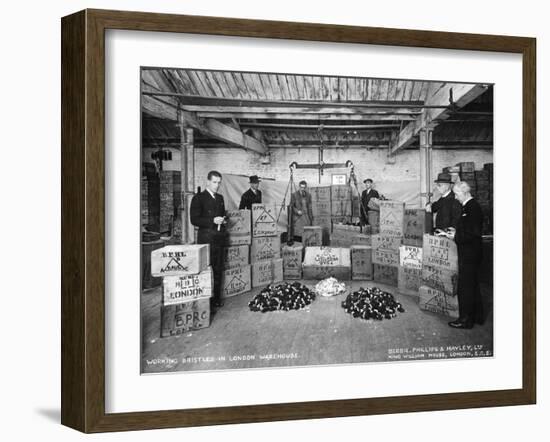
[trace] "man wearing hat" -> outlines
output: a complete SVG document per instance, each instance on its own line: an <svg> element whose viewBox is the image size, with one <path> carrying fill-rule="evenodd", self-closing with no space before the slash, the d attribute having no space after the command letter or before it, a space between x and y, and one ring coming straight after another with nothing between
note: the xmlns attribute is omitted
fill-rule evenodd
<svg viewBox="0 0 550 442"><path fill-rule="evenodd" d="M436 214L436 217L434 227L435 230L444 230L451 227L456 228L462 212L461 204L455 199L455 195L451 189L452 183L450 173L440 173L435 181L436 187L441 196L436 202L426 204L426 210Z"/></svg>
<svg viewBox="0 0 550 442"><path fill-rule="evenodd" d="M373 187L373 179L368 178L363 181L366 187L361 196L361 216L362 224L364 225L368 224L368 214L369 210L370 210L368 206L369 202L372 198L380 198L379 194Z"/></svg>
<svg viewBox="0 0 550 442"><path fill-rule="evenodd" d="M262 193L259 189L260 178L256 175L251 175L249 179L250 188L242 194L239 209L240 210L246 209L251 210L252 208L252 204L258 204L262 203Z"/></svg>

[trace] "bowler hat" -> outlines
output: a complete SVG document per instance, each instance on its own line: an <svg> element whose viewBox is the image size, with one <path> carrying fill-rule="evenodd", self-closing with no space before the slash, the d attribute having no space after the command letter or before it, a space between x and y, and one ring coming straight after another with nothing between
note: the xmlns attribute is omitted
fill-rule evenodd
<svg viewBox="0 0 550 442"><path fill-rule="evenodd" d="M253 175L249 177L249 183L259 183L261 181L257 175Z"/></svg>
<svg viewBox="0 0 550 442"><path fill-rule="evenodd" d="M444 173L439 173L437 179L433 182L438 183L452 183L451 176L449 173L442 172Z"/></svg>

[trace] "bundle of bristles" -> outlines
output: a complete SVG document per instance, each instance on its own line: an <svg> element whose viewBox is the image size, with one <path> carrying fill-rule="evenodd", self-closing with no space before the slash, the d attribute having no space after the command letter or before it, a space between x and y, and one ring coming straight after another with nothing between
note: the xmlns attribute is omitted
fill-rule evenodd
<svg viewBox="0 0 550 442"><path fill-rule="evenodd" d="M395 300L392 294L381 290L377 287L367 288L362 288L348 295L346 299L342 302L342 306L346 312L350 314L355 318L361 318L367 320L371 319L378 320L394 318L398 312L402 313L405 311L401 304Z"/></svg>
<svg viewBox="0 0 550 442"><path fill-rule="evenodd" d="M301 309L312 303L316 296L315 293L306 286L298 282L289 283L285 282L277 285L270 284L251 300L248 305L251 311L261 311L262 313L279 310L285 311Z"/></svg>

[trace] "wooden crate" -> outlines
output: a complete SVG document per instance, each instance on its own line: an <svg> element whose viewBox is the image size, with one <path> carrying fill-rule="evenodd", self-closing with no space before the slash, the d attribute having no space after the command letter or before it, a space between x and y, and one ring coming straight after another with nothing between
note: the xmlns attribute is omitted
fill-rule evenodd
<svg viewBox="0 0 550 442"><path fill-rule="evenodd" d="M350 200L351 194L351 190L349 186L345 185L335 185L331 186L331 199L334 203L335 200Z"/></svg>
<svg viewBox="0 0 550 442"><path fill-rule="evenodd" d="M373 280L373 274L372 247L361 245L355 245L350 248L351 262L351 276L353 280Z"/></svg>
<svg viewBox="0 0 550 442"><path fill-rule="evenodd" d="M405 206L404 202L384 200L386 201L380 201L380 219L379 223L380 227L380 233L391 236L403 236L404 214Z"/></svg>
<svg viewBox="0 0 550 442"><path fill-rule="evenodd" d="M251 290L251 265L243 266L225 270L222 275L222 298L226 298L238 295L247 292Z"/></svg>
<svg viewBox="0 0 550 442"><path fill-rule="evenodd" d="M473 173L475 170L475 163L473 162L462 162L457 164L458 167L459 165L461 173L462 172L469 172Z"/></svg>
<svg viewBox="0 0 550 442"><path fill-rule="evenodd" d="M284 279L302 279L302 266L303 252L304 246L300 243L295 243L290 246L286 244L282 246L283 272Z"/></svg>
<svg viewBox="0 0 550 442"><path fill-rule="evenodd" d="M431 233L432 227L432 214L427 212L423 209L405 209L404 214L404 221L403 244L406 245L417 246L421 247L423 243L423 235L426 233Z"/></svg>
<svg viewBox="0 0 550 442"><path fill-rule="evenodd" d="M458 296L451 296L443 292L433 288L425 286L420 286L419 291L419 307L424 310L444 315L453 318L459 318Z"/></svg>
<svg viewBox="0 0 550 442"><path fill-rule="evenodd" d="M334 217L350 217L352 214L352 202L348 199L344 199L340 200L331 200L331 215Z"/></svg>
<svg viewBox="0 0 550 442"><path fill-rule="evenodd" d="M398 288L400 293L413 296L419 296L419 288L421 284L421 269L402 267L404 266L398 266Z"/></svg>
<svg viewBox="0 0 550 442"><path fill-rule="evenodd" d="M410 246L404 245L399 248L399 265L403 267L421 270L422 268L422 248L420 247Z"/></svg>
<svg viewBox="0 0 550 442"><path fill-rule="evenodd" d="M350 248L318 247L306 247L304 261L302 266L304 279L323 279L330 276L336 277L338 279L350 279L351 275L351 267Z"/></svg>
<svg viewBox="0 0 550 442"><path fill-rule="evenodd" d="M447 270L441 268L428 265L423 265L421 273L421 279L422 285L433 288L453 296L457 294L458 272Z"/></svg>
<svg viewBox="0 0 550 442"><path fill-rule="evenodd" d="M373 266L373 277L374 281L380 283L392 286L397 288L398 282L398 266L392 266L382 265L374 263Z"/></svg>
<svg viewBox="0 0 550 442"><path fill-rule="evenodd" d="M283 258L259 262L257 262L251 265L251 270L252 286L253 288L267 285L271 283L281 282L283 279Z"/></svg>
<svg viewBox="0 0 550 442"><path fill-rule="evenodd" d="M227 220L226 229L228 245L240 245L251 244L252 231L251 228L251 211L246 209L241 210L231 210L226 212Z"/></svg>
<svg viewBox="0 0 550 442"><path fill-rule="evenodd" d="M402 237L390 236L381 233L379 234L375 234L371 236L373 250L381 250L388 251L396 253L399 253L399 249L402 244Z"/></svg>
<svg viewBox="0 0 550 442"><path fill-rule="evenodd" d="M255 238L259 237L274 236L278 234L277 223L278 212L275 205L253 204L252 207L252 236Z"/></svg>
<svg viewBox="0 0 550 442"><path fill-rule="evenodd" d="M212 297L213 279L212 268L208 269L196 275L176 276L168 276L163 278L162 289L163 305L173 305L200 299L206 299Z"/></svg>
<svg viewBox="0 0 550 442"><path fill-rule="evenodd" d="M310 187L309 190L312 198L312 202L316 202L315 201L319 202L321 201L330 202L331 198L331 187L329 186L317 186L315 187Z"/></svg>
<svg viewBox="0 0 550 442"><path fill-rule="evenodd" d="M272 236L270 237L256 237L252 239L252 242L250 254L250 262L253 263L270 259L281 258L281 242L279 236Z"/></svg>
<svg viewBox="0 0 550 442"><path fill-rule="evenodd" d="M205 270L210 264L209 244L195 244L193 245L171 245L155 250L151 254L151 274L154 276L173 276L197 274Z"/></svg>
<svg viewBox="0 0 550 442"><path fill-rule="evenodd" d="M224 247L224 269L228 269L241 266L246 265L250 263L249 257L250 251L248 245L238 245L236 246L232 246Z"/></svg>
<svg viewBox="0 0 550 442"><path fill-rule="evenodd" d="M326 216L330 217L332 213L332 205L330 200L326 201L312 201L312 213L314 217L319 216Z"/></svg>
<svg viewBox="0 0 550 442"><path fill-rule="evenodd" d="M305 247L314 246L323 246L323 230L321 226L304 226L303 231L302 237L302 241Z"/></svg>
<svg viewBox="0 0 550 442"><path fill-rule="evenodd" d="M210 299L200 299L198 300L172 305L161 306L161 337L177 336L188 331L209 327L210 323Z"/></svg>
<svg viewBox="0 0 550 442"><path fill-rule="evenodd" d="M426 234L423 240L423 265L431 266L452 271L458 271L458 256L456 244L454 241L444 237L440 237Z"/></svg>

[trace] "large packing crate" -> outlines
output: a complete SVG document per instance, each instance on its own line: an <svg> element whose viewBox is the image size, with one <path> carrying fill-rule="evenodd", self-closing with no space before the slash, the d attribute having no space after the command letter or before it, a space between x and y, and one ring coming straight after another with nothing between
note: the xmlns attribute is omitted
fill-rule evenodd
<svg viewBox="0 0 550 442"><path fill-rule="evenodd" d="M331 205L331 215L334 217L351 217L352 213L352 202L348 199L344 199L342 200L332 200Z"/></svg>
<svg viewBox="0 0 550 442"><path fill-rule="evenodd" d="M323 228L320 226L304 226L303 231L302 237L302 241L305 247L316 246L323 246Z"/></svg>
<svg viewBox="0 0 550 442"><path fill-rule="evenodd" d="M351 263L351 276L353 280L373 280L373 275L372 249L370 246L360 245L354 245L350 247Z"/></svg>
<svg viewBox="0 0 550 442"><path fill-rule="evenodd" d="M421 275L422 271L421 269L399 266L398 271L398 288L400 293L413 296L419 296L419 288L421 285Z"/></svg>
<svg viewBox="0 0 550 442"><path fill-rule="evenodd" d="M449 295L442 291L426 286L420 286L419 291L419 306L421 309L445 315L454 318L458 318L459 314L458 297Z"/></svg>
<svg viewBox="0 0 550 442"><path fill-rule="evenodd" d="M193 245L171 245L155 250L151 254L151 274L154 276L171 276L196 274L205 270L210 265L209 244L195 244Z"/></svg>
<svg viewBox="0 0 550 442"><path fill-rule="evenodd" d="M164 170L160 172L160 231L165 232L169 230L172 225L175 215L181 204L181 171Z"/></svg>
<svg viewBox="0 0 550 442"><path fill-rule="evenodd" d="M331 186L331 199L333 202L336 201L347 200L349 201L351 197L351 188L347 185L335 185Z"/></svg>
<svg viewBox="0 0 550 442"><path fill-rule="evenodd" d="M421 270L422 268L422 248L413 246L404 245L399 247L399 265L403 267L416 269Z"/></svg>
<svg viewBox="0 0 550 442"><path fill-rule="evenodd" d="M349 280L351 276L351 265L350 248L316 247L306 247L304 261L302 266L304 279L323 279L332 276L340 280Z"/></svg>
<svg viewBox="0 0 550 442"><path fill-rule="evenodd" d="M206 270L196 275L172 276L163 277L163 294L163 306L183 303L199 299L204 299L212 297L213 279L212 268Z"/></svg>
<svg viewBox="0 0 550 442"><path fill-rule="evenodd" d="M277 223L278 212L275 205L253 204L252 207L252 234L253 238L260 237L274 236L278 234Z"/></svg>
<svg viewBox="0 0 550 442"><path fill-rule="evenodd" d="M199 299L197 300L171 305L161 306L161 337L165 337L176 336L188 331L205 328L210 325L210 299Z"/></svg>
<svg viewBox="0 0 550 442"><path fill-rule="evenodd" d="M432 214L427 212L423 209L405 209L404 213L403 242L404 245L419 246L421 247L423 243L423 235L426 233L430 233L432 229Z"/></svg>
<svg viewBox="0 0 550 442"><path fill-rule="evenodd" d="M279 236L273 236L269 237L257 237L252 239L251 251L250 252L250 262L252 263L265 260L279 258L281 257L281 242Z"/></svg>
<svg viewBox="0 0 550 442"><path fill-rule="evenodd" d="M458 256L456 243L448 238L425 234L423 240L423 265L427 265L452 271L458 271Z"/></svg>
<svg viewBox="0 0 550 442"><path fill-rule="evenodd" d="M267 285L272 283L281 282L283 279L283 258L257 262L251 265L251 270L252 286L253 288Z"/></svg>
<svg viewBox="0 0 550 442"><path fill-rule="evenodd" d="M237 245L235 246L228 246L224 248L224 269L239 267L250 263L249 258L249 245Z"/></svg>
<svg viewBox="0 0 550 442"><path fill-rule="evenodd" d="M392 266L384 265L373 263L373 277L374 281L380 283L392 286L397 288L398 282L398 266Z"/></svg>
<svg viewBox="0 0 550 442"><path fill-rule="evenodd" d="M475 170L475 163L473 162L462 162L457 164L460 168L460 173L465 172L469 173L469 172L473 173Z"/></svg>
<svg viewBox="0 0 550 442"><path fill-rule="evenodd" d="M228 245L250 245L252 236L251 231L251 211L246 209L241 210L233 210L227 211L227 222L226 226L227 240Z"/></svg>
<svg viewBox="0 0 550 442"><path fill-rule="evenodd" d="M291 245L285 244L282 247L283 271L284 279L302 279L302 269L303 249L303 245L300 243L295 243Z"/></svg>
<svg viewBox="0 0 550 442"><path fill-rule="evenodd" d="M342 224L333 224L332 233L330 237L330 243L332 247L349 247L354 244L354 241L361 232L361 228L358 226Z"/></svg>
<svg viewBox="0 0 550 442"><path fill-rule="evenodd" d="M141 181L141 214L142 226L146 227L149 230L158 232L160 228L160 185L158 177L155 175L150 176L142 176Z"/></svg>
<svg viewBox="0 0 550 442"><path fill-rule="evenodd" d="M251 290L251 265L243 266L225 270L222 275L222 298L227 298L247 292Z"/></svg>
<svg viewBox="0 0 550 442"><path fill-rule="evenodd" d="M331 200L331 187L329 186L318 186L314 187L310 187L309 190L312 198L312 202L316 202L315 201L319 202L323 201L326 202L330 202Z"/></svg>
<svg viewBox="0 0 550 442"><path fill-rule="evenodd" d="M404 202L384 200L380 202L380 233L390 236L403 236L404 214L405 206Z"/></svg>
<svg viewBox="0 0 550 442"><path fill-rule="evenodd" d="M312 201L312 213L315 219L318 216L325 216L330 217L332 213L332 208L331 201L330 200L326 201Z"/></svg>

